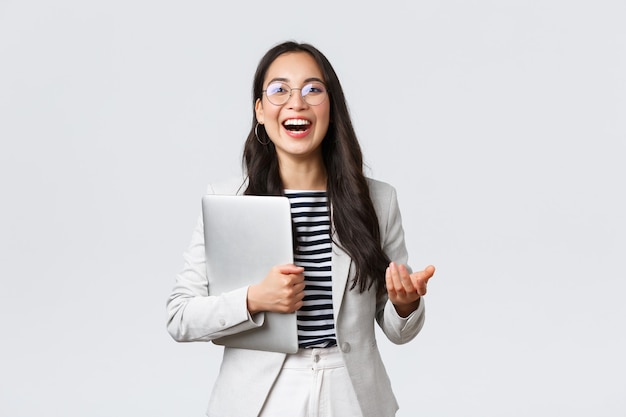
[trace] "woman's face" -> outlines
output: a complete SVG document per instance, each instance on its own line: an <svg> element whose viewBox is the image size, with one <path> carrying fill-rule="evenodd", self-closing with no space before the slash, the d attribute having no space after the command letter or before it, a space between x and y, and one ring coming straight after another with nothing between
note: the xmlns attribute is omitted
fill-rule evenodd
<svg viewBox="0 0 626 417"><path fill-rule="evenodd" d="M289 52L281 55L275 59L268 69L263 84L263 90L267 90L269 85L271 89L255 102L255 109L257 121L264 126L269 137L274 144L280 161L285 161L285 158L298 162L312 161L321 163L321 144L328 129L330 117L330 100L327 94L320 94L314 83L324 82L322 72L313 57L305 52ZM267 96L273 91L278 93L270 97L273 102L280 102L279 96L286 90L275 83L282 83L292 89L291 95L285 103L280 105L273 104ZM323 97L322 103L314 105L309 104L303 97L300 89L312 83L314 88L307 96L307 100L311 103L316 103ZM285 96L289 96L288 91Z"/></svg>

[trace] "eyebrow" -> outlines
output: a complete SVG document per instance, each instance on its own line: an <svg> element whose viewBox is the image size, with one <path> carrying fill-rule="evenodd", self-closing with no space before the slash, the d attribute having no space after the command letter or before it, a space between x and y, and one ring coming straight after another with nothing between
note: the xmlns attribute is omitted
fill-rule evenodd
<svg viewBox="0 0 626 417"><path fill-rule="evenodd" d="M270 80L269 79L268 85L274 82L283 82L287 83L289 80L290 79L279 77L277 77ZM310 77L306 79L305 78L304 83L305 83L313 81L317 81L323 84L325 84L326 83L322 80L316 77Z"/></svg>

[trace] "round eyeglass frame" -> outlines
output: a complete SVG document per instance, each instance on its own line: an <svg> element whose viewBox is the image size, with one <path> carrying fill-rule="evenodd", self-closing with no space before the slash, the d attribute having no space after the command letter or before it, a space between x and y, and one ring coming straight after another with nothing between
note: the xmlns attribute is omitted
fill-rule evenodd
<svg viewBox="0 0 626 417"><path fill-rule="evenodd" d="M320 81L309 82L304 84L301 88L293 88L284 82L276 81L269 84L267 88L262 90L262 93L264 93L270 103L277 106L281 106L286 104L290 99L294 90L299 90L302 100L311 106L316 106L321 104L325 102L328 96L329 91L324 83ZM267 94L269 87L277 84L284 88L288 91L288 94L284 95L284 100L275 103L277 97L273 94ZM316 84L319 84L323 87L324 91L315 96L309 96L310 92L303 94L301 93L311 86ZM307 99L307 95L309 98L314 97L322 96L320 103L311 104Z"/></svg>

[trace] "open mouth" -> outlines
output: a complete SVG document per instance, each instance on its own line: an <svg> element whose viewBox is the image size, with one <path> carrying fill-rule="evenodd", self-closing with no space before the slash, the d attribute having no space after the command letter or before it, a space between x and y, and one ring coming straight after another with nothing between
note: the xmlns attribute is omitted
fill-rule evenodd
<svg viewBox="0 0 626 417"><path fill-rule="evenodd" d="M303 132L307 130L310 126L311 122L305 119L288 119L283 122L283 126L289 131L294 132Z"/></svg>

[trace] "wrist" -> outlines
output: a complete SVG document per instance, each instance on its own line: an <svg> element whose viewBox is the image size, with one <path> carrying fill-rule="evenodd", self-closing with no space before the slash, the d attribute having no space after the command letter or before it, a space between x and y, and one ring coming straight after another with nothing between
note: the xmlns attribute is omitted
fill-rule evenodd
<svg viewBox="0 0 626 417"><path fill-rule="evenodd" d="M398 315L403 318L406 318L418 308L420 303L421 297L415 301L411 303L407 304L394 304L394 307Z"/></svg>
<svg viewBox="0 0 626 417"><path fill-rule="evenodd" d="M261 311L258 306L258 305L259 304L254 301L254 295L256 291L256 286L252 285L251 284L248 288L246 299L247 308L248 312L252 315L257 313Z"/></svg>

